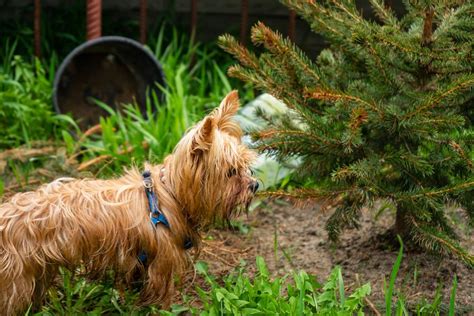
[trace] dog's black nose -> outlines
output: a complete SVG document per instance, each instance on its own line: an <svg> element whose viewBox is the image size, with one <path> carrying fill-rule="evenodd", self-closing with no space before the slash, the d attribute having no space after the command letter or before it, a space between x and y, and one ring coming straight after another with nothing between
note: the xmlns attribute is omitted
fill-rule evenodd
<svg viewBox="0 0 474 316"><path fill-rule="evenodd" d="M250 183L250 190L254 193L258 190L259 186L259 185L258 181L254 181L251 185Z"/></svg>

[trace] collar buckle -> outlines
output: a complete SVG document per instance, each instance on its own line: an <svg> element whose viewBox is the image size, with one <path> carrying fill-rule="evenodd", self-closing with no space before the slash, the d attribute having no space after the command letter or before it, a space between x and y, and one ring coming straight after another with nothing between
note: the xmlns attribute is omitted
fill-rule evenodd
<svg viewBox="0 0 474 316"><path fill-rule="evenodd" d="M142 177L143 175L143 184L145 188L149 191L153 188L153 179L151 177L151 172L147 170L148 171L143 172Z"/></svg>
<svg viewBox="0 0 474 316"><path fill-rule="evenodd" d="M143 180L143 184L145 188L149 190L153 188L153 180L151 178L147 178Z"/></svg>

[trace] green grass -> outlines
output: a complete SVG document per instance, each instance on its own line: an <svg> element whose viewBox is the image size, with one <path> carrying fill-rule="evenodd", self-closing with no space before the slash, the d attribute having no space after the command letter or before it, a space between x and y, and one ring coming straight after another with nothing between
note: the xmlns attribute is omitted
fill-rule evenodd
<svg viewBox="0 0 474 316"><path fill-rule="evenodd" d="M25 61L21 56L15 55L16 41L6 43L1 54L4 60L0 64L0 149L16 147L22 145L31 145L33 141L57 138L61 129L67 128L75 123L68 116L55 114L52 109L51 101L52 85L52 79L42 64L36 58L31 62Z"/></svg>
<svg viewBox="0 0 474 316"><path fill-rule="evenodd" d="M65 269L60 269L60 274L62 282L52 289L48 290L46 304L42 307L40 311L34 312L30 309L25 315L42 315L40 316L58 315L146 315L158 312L158 308L151 306L138 308L134 305L139 293L128 291L122 294L108 282L100 283L87 281L83 278L74 278L72 273Z"/></svg>
<svg viewBox="0 0 474 316"><path fill-rule="evenodd" d="M335 267L324 284L318 283L315 277L303 271L295 272L285 276L272 278L262 257L257 257L256 262L257 271L254 277L249 277L245 272L245 268L241 267L236 273L224 278L222 286L214 277L209 275L205 263L198 264L197 269L206 279L211 288L207 291L199 289L199 294L203 304L201 315L308 315L312 314L329 315L344 315L361 314L364 304L363 299L370 294L371 288L369 284L363 285L346 296L344 289L341 271L341 267Z"/></svg>
<svg viewBox="0 0 474 316"><path fill-rule="evenodd" d="M456 298L457 282L457 276L455 275L453 279L452 289L451 292L449 306L449 316L454 316L455 314L455 302Z"/></svg>
<svg viewBox="0 0 474 316"><path fill-rule="evenodd" d="M168 310L159 312L163 315L178 315L183 312L202 316L225 315L356 315L372 314L367 304L371 291L371 286L368 282L350 290L345 288L341 268L336 265L324 283L318 282L316 277L303 271L294 271L282 276L275 276L271 274L263 258L257 256L255 266L251 266L244 261L231 273L221 278L216 277L209 272L207 263L200 261L196 263L195 268L201 279L195 287L198 296L190 298L190 293L183 293L183 305L174 305ZM28 315L99 315L103 314L114 315L149 315L158 311L157 307L151 306L139 308L133 305L139 293L132 291L118 292L109 280L102 283L88 282L81 278L73 278L69 270L61 269L62 282L48 291L46 303L36 314L29 311ZM381 307L379 312L384 315L441 315L447 311L442 309L441 298L439 291L432 301L422 300L415 306L408 306L400 291L396 291L394 286L404 249L401 243L399 253L392 269L390 285L385 292L385 312ZM455 303L457 280L454 276L449 305L449 315L455 315ZM389 302L397 304L392 308Z"/></svg>
<svg viewBox="0 0 474 316"><path fill-rule="evenodd" d="M193 314L210 315L244 315L248 314L265 315L359 315L373 312L368 307L366 298L370 297L371 287L368 283L353 289L351 294L346 294L341 268L336 266L332 271L324 284L317 283L315 276L309 275L303 271L290 273L282 277L272 277L262 257L257 257L256 263L257 271L253 276L245 271L247 267L243 263L236 272L219 280L209 274L206 264L201 262L196 265L196 269L205 279L209 287L206 291L198 287L199 298L200 297L203 308L188 308ZM439 290L431 302L423 299L415 305L409 305L403 297L402 291L395 289L395 283L403 256L403 244L400 238L400 248L391 272L389 286L385 288L385 312L381 307L379 313L386 315L441 315L444 313ZM456 275L453 282L449 304L449 315L455 315L455 304L457 281ZM183 310L183 306L176 306L177 310ZM392 307L392 301L397 305Z"/></svg>
<svg viewBox="0 0 474 316"><path fill-rule="evenodd" d="M398 273L399 269L403 256L403 244L402 239L398 236L397 236L400 243L400 248L390 276L389 286L388 287L384 286L385 296L386 311L387 315L392 315L392 300L393 296L394 286ZM403 309L404 304L397 304L397 311L396 314L399 315L399 311L398 308Z"/></svg>
<svg viewBox="0 0 474 316"><path fill-rule="evenodd" d="M344 295L342 276L340 267L334 268L327 281L323 284L318 283L315 277L303 271L296 272L288 276L272 278L262 257L257 257L256 262L257 271L255 277L248 277L245 262L232 274L222 280L218 280L208 272L207 263L199 262L195 265L197 270L211 289L207 290L197 287L201 307L190 307L175 305L168 311L160 311L164 315L174 315L180 312L187 311L193 314L208 315L268 315L272 314L289 315L304 315L318 313L322 315L350 315L362 312L364 305L363 299L370 294L371 289L368 283L356 289L349 295ZM137 297L137 292L125 291L122 295L108 283L87 282L82 278L73 278L70 271L62 269L61 273L62 281L58 286L49 290L46 303L39 312L34 313L30 311L27 315L77 315L81 314L96 315L108 314L127 315L146 315L157 311L156 307L137 308L132 304ZM225 283L222 287L219 282Z"/></svg>

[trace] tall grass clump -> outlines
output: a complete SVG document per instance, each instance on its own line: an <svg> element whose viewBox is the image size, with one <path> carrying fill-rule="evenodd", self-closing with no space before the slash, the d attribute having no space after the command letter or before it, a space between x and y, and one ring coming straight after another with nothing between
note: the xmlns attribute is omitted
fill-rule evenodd
<svg viewBox="0 0 474 316"><path fill-rule="evenodd" d="M396 288L395 284L403 257L403 243L399 237L400 248L390 274L389 284L384 286L385 300L385 305L369 300L372 286L368 283L355 287L349 295L342 276L342 270L339 266L335 266L324 283L317 282L316 277L303 271L289 273L281 277L272 277L262 256L256 258L256 273L250 273L248 267L244 263L235 271L222 279L218 279L209 272L207 264L199 261L196 265L197 272L204 277L207 289L198 287L197 291L202 304L201 308L174 306L174 310L165 314L186 310L193 314L208 315L354 315L398 315L402 316L417 315L455 315L456 309L456 297L457 279L454 275L449 304L443 304L441 295L437 292L432 302L424 299L416 304L407 301L403 295L403 290Z"/></svg>
<svg viewBox="0 0 474 316"><path fill-rule="evenodd" d="M38 59L28 62L22 57L15 54L16 42L7 42L0 54L2 61L0 65L0 149L10 148L22 145L30 145L32 141L52 139L59 134L59 128L65 128L74 122L67 116L54 114L51 101L52 89L52 80L51 75L54 71L54 63L50 63L50 68L48 72Z"/></svg>
<svg viewBox="0 0 474 316"><path fill-rule="evenodd" d="M150 45L150 49L162 65L166 78L166 87L160 87L164 95L163 101L159 101L155 95L151 95L147 101L146 112L142 113L136 104L127 104L120 112L97 100L97 104L108 112L109 116L100 119L100 128L95 128L99 133L85 133L79 142L74 142L69 135L63 133L64 139L68 145L68 151L73 154L80 152L83 166L98 169L98 173L119 172L124 165L139 164L145 160L150 161L158 161L171 151L189 127L201 119L212 109L217 106L226 93L231 90L231 84L226 77L221 66L216 63L216 49L211 45L206 46L196 42L178 33L174 28L171 32L167 32L168 27L163 27ZM170 38L165 38L165 34L171 34Z"/></svg>

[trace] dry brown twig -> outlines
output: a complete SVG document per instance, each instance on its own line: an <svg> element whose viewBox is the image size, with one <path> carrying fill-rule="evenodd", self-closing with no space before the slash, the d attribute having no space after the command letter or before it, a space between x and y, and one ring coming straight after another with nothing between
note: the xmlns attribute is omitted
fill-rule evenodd
<svg viewBox="0 0 474 316"><path fill-rule="evenodd" d="M26 183L16 183L5 188L4 192L6 196L6 193L14 193L16 190L25 186L38 184L42 182L40 179L34 179L30 180Z"/></svg>
<svg viewBox="0 0 474 316"><path fill-rule="evenodd" d="M220 262L223 263L228 266L233 267L236 265L229 262L221 257L210 251L204 248L202 251L203 252L215 258Z"/></svg>
<svg viewBox="0 0 474 316"><path fill-rule="evenodd" d="M82 163L77 167L77 171L83 171L87 169L91 166L99 163L105 160L112 158L112 156L108 154L104 154L106 155L101 155L92 159L89 160ZM117 154L121 155L130 153L134 151L136 147L133 147L129 146L129 147L125 149L118 152ZM142 142L142 148L147 149L150 145L146 142Z"/></svg>
<svg viewBox="0 0 474 316"><path fill-rule="evenodd" d="M53 154L57 152L57 147L51 146L47 146L40 148L24 148L20 147L6 150L0 153L0 160L14 159L15 160L25 161L30 158L49 155Z"/></svg>
<svg viewBox="0 0 474 316"><path fill-rule="evenodd" d="M82 154L88 150L84 150L77 152L78 148L80 148L80 144L88 137L94 134L102 133L102 129L100 124L98 124L93 126L84 132L79 139L76 144L74 151L75 153L68 158L67 163L68 164L72 164L76 158Z"/></svg>
<svg viewBox="0 0 474 316"><path fill-rule="evenodd" d="M371 300L366 297L364 297L364 300L368 306L373 312L376 316L381 316L381 314L377 309ZM356 280L356 284L359 288L361 286L360 279L359 280L359 275L357 272L355 275Z"/></svg>

